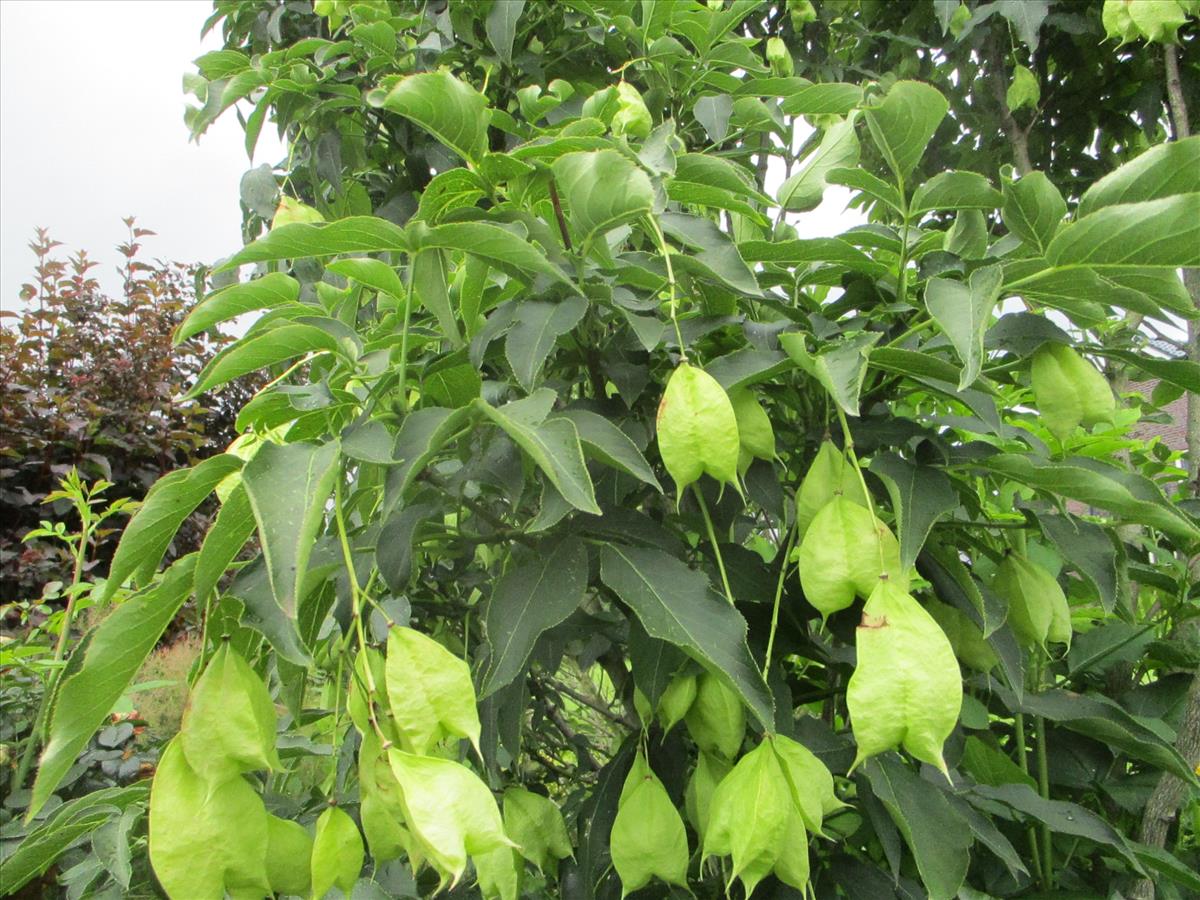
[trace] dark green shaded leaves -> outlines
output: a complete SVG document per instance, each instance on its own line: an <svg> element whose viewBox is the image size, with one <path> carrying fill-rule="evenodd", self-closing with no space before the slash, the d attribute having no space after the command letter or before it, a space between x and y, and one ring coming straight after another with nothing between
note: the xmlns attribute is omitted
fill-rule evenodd
<svg viewBox="0 0 1200 900"><path fill-rule="evenodd" d="M753 273L741 257L735 244L710 219L665 211L660 217L660 224L666 234L698 252L694 255L681 256L676 264L686 268L698 268L733 290L752 296L759 296L761 292Z"/></svg>
<svg viewBox="0 0 1200 900"><path fill-rule="evenodd" d="M964 365L958 384L959 391L969 386L979 377L984 357L984 335L991 322L992 313L1000 294L1002 271L998 264L974 270L966 283L946 278L937 277L929 279L925 291L925 301L927 309L954 346Z"/></svg>
<svg viewBox="0 0 1200 900"><path fill-rule="evenodd" d="M934 522L958 506L958 498L949 478L940 470L927 465L917 465L901 458L892 452L873 457L869 469L883 481L891 498L899 529L901 569L906 572L914 563Z"/></svg>
<svg viewBox="0 0 1200 900"><path fill-rule="evenodd" d="M126 527L111 564L108 578L100 594L100 602L106 602L127 579L133 577L143 582L153 574L181 524L225 477L239 470L243 464L242 460L230 454L220 454L203 461L193 468L177 470L159 479L150 490L137 513Z"/></svg>
<svg viewBox="0 0 1200 900"><path fill-rule="evenodd" d="M264 443L243 471L243 481L257 523L271 586L277 604L288 618L295 619L300 585L303 580L313 543L322 525L326 505L337 477L340 453L337 441L319 445L301 443L281 445Z"/></svg>
<svg viewBox="0 0 1200 900"><path fill-rule="evenodd" d="M735 690L766 731L774 732L773 700L760 672L750 655L746 642L746 625L740 614L716 593L706 577L676 558L658 550L610 544L602 548L601 579L636 613L649 636L675 644Z"/></svg>
<svg viewBox="0 0 1200 900"><path fill-rule="evenodd" d="M505 345L506 355L518 381L528 392L533 390L542 367L558 339L572 330L582 319L588 308L587 300L582 297L574 296L557 303L542 301L525 301L516 312L516 322L508 333Z"/></svg>
<svg viewBox="0 0 1200 900"><path fill-rule="evenodd" d="M248 496L243 485L239 483L230 493L222 505L202 544L195 567L195 595L198 603L204 604L215 590L220 579L254 531L255 523Z"/></svg>
<svg viewBox="0 0 1200 900"><path fill-rule="evenodd" d="M568 539L549 553L537 556L507 572L496 585L488 605L485 620L491 655L479 694L484 697L503 687L522 674L539 635L565 620L582 602L588 581L587 549L578 539Z"/></svg>
<svg viewBox="0 0 1200 900"><path fill-rule="evenodd" d="M561 415L574 423L586 453L613 467L625 472L661 491L661 487L651 467L632 440L613 422L601 415L582 409L565 410Z"/></svg>
<svg viewBox="0 0 1200 900"><path fill-rule="evenodd" d="M848 414L857 417L859 413L859 398L871 350L880 337L880 333L865 333L846 338L815 353L809 353L806 344L806 336L800 332L779 335L780 344L793 360L824 387L839 406Z"/></svg>
<svg viewBox="0 0 1200 900"><path fill-rule="evenodd" d="M505 63L512 63L512 51L518 22L525 6L525 0L502 0L493 4L485 20L485 31L493 48Z"/></svg>
<svg viewBox="0 0 1200 900"><path fill-rule="evenodd" d="M524 273L543 274L561 282L567 282L566 276L557 268L533 245L508 229L488 223L476 222L462 222L441 225L431 228L422 227L414 231L414 249L430 249L434 248L460 250L482 259L506 271L523 275Z"/></svg>

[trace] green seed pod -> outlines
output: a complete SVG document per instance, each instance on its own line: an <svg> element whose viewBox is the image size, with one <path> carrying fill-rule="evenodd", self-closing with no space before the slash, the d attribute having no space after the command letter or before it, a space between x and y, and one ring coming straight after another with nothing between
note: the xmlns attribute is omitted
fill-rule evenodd
<svg viewBox="0 0 1200 900"><path fill-rule="evenodd" d="M803 538L816 514L836 496L840 496L865 507L865 500L860 482L853 466L830 440L824 440L813 462L805 476L797 493L796 516L799 537Z"/></svg>
<svg viewBox="0 0 1200 900"><path fill-rule="evenodd" d="M506 833L521 849L521 854L538 868L540 872L553 871L553 862L572 856L572 848L563 817L559 808L550 798L519 787L509 787L503 795L503 820Z"/></svg>
<svg viewBox="0 0 1200 900"><path fill-rule="evenodd" d="M661 782L649 768L639 750L638 757L642 765L635 764L626 780L610 835L610 851L613 865L622 883L622 897L642 888L655 876L667 883L686 887L689 852L684 824Z"/></svg>
<svg viewBox="0 0 1200 900"><path fill-rule="evenodd" d="M648 136L653 126L652 117L639 91L632 85L623 81L617 84L618 108L611 122L613 134L619 136L623 135L640 140Z"/></svg>
<svg viewBox="0 0 1200 900"><path fill-rule="evenodd" d="M1087 427L1111 420L1116 405L1112 389L1101 373L1072 348L1063 344L1045 343L1034 355L1031 367L1031 383L1039 411L1049 430L1061 440L1065 440L1080 423Z"/></svg>
<svg viewBox="0 0 1200 900"><path fill-rule="evenodd" d="M767 39L765 57L773 75L779 77L791 77L794 73L794 61L784 41L776 36Z"/></svg>
<svg viewBox="0 0 1200 900"><path fill-rule="evenodd" d="M277 716L267 687L240 655L225 641L210 661L194 687L180 729L180 747L192 769L214 786L243 773L264 769L277 770L282 768L275 746Z"/></svg>
<svg viewBox="0 0 1200 900"><path fill-rule="evenodd" d="M732 863L728 879L740 878L747 897L760 880L774 869L788 831L789 822L795 812L790 787L769 740L764 740L753 750L743 756L718 786L712 798L701 859L713 856L730 856Z"/></svg>
<svg viewBox="0 0 1200 900"><path fill-rule="evenodd" d="M775 458L776 453L773 427L767 414L753 393L742 388L730 394L729 398L735 414L740 444L738 469L743 475L753 458L763 459L769 461Z"/></svg>
<svg viewBox="0 0 1200 900"><path fill-rule="evenodd" d="M306 829L297 822L268 815L268 837L266 861L266 873L271 888L275 893L302 896L309 894L311 883L310 869L313 840Z"/></svg>
<svg viewBox="0 0 1200 900"><path fill-rule="evenodd" d="M802 892L807 892L810 875L810 865L807 834L800 811L793 806L774 867L773 872L779 880Z"/></svg>
<svg viewBox="0 0 1200 900"><path fill-rule="evenodd" d="M983 636L982 632L974 622L958 609L935 599L926 602L925 607L946 635L958 658L966 665L981 672L988 672L998 664L999 660L996 654Z"/></svg>
<svg viewBox="0 0 1200 900"><path fill-rule="evenodd" d="M883 580L867 600L856 636L857 665L847 687L847 705L858 750L852 769L870 756L902 746L910 755L947 772L941 748L957 722L962 702L962 681L959 666L950 643L933 618L899 586Z"/></svg>
<svg viewBox="0 0 1200 900"><path fill-rule="evenodd" d="M730 771L732 765L723 758L700 751L696 767L685 791L685 809L688 819L703 842L706 831L712 797L717 786Z"/></svg>
<svg viewBox="0 0 1200 900"><path fill-rule="evenodd" d="M659 720L665 732L669 732L674 726L686 716L697 696L697 678L693 673L676 674L663 692L659 701L658 712Z"/></svg>
<svg viewBox="0 0 1200 900"><path fill-rule="evenodd" d="M171 900L222 900L227 892L258 890L258 897L270 892L267 869L268 817L260 795L240 775L213 786L189 765L178 737L167 744L159 760L151 789L149 808L149 858L159 882Z"/></svg>
<svg viewBox="0 0 1200 900"><path fill-rule="evenodd" d="M736 416L728 395L718 382L707 373L686 363L681 363L671 375L657 411L657 431L659 451L665 466L675 482L679 493L706 473L722 483L737 484L737 471L740 443Z"/></svg>
<svg viewBox="0 0 1200 900"><path fill-rule="evenodd" d="M1069 643L1071 634L1070 611L1065 595L1054 576L1045 569L1024 557L1011 552L997 569L993 588L1008 603L1008 621L1020 641L1028 647L1045 647L1047 640Z"/></svg>
<svg viewBox="0 0 1200 900"><path fill-rule="evenodd" d="M318 817L311 855L311 883L314 897L324 897L331 887L337 886L346 896L350 895L363 867L365 855L362 838L357 826L348 814L338 807L330 806Z"/></svg>
<svg viewBox="0 0 1200 900"><path fill-rule="evenodd" d="M736 693L711 673L706 672L698 677L696 697L684 720L691 736L702 751L719 755L728 760L733 760L742 744L745 733L745 711L740 699Z"/></svg>
<svg viewBox="0 0 1200 900"><path fill-rule="evenodd" d="M801 817L805 828L811 832L821 835L823 818L846 805L836 797L833 778L828 768L805 746L783 735L776 735L771 742L792 794L793 802Z"/></svg>
<svg viewBox="0 0 1200 900"><path fill-rule="evenodd" d="M908 576L901 568L898 543L888 527L872 517L871 512L842 496L837 496L817 513L797 552L801 583L806 597L825 619L835 612L850 607L857 595L865 597L870 595L883 576L902 590L907 589Z"/></svg>
<svg viewBox="0 0 1200 900"><path fill-rule="evenodd" d="M404 747L418 755L423 755L447 737L468 738L478 753L481 728L469 665L433 639L411 628L394 626L389 633L385 670L389 703Z"/></svg>
<svg viewBox="0 0 1200 900"><path fill-rule="evenodd" d="M349 693L347 705L353 722L360 733L364 734L373 730L370 719L369 705L366 688L372 684L376 693L376 698L382 700L386 689L386 681L383 656L376 650L367 647L365 654L361 652L356 655L354 666L354 677L350 678ZM367 666L370 665L370 682L367 676Z"/></svg>
<svg viewBox="0 0 1200 900"><path fill-rule="evenodd" d="M811 0L787 0L787 8L793 29L798 32L802 30L804 25L817 20L817 13Z"/></svg>
<svg viewBox="0 0 1200 900"><path fill-rule="evenodd" d="M523 857L516 850L508 847L501 847L474 857L477 883L483 900L519 900L524 871Z"/></svg>
<svg viewBox="0 0 1200 900"><path fill-rule="evenodd" d="M640 689L635 686L633 695L635 711L643 727L648 726L652 721L654 717L654 710L649 701L641 691Z"/></svg>

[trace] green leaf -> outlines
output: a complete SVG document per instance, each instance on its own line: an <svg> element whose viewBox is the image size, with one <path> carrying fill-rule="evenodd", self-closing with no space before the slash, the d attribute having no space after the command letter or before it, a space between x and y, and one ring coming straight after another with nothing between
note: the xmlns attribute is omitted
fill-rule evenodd
<svg viewBox="0 0 1200 900"><path fill-rule="evenodd" d="M1151 148L1094 183L1083 195L1079 203L1078 216L1083 217L1111 205L1156 200L1176 195L1200 193L1200 134L1181 140L1165 142Z"/></svg>
<svg viewBox="0 0 1200 900"><path fill-rule="evenodd" d="M713 589L706 576L660 550L609 544L603 547L601 557L601 579L635 612L649 636L677 645L738 694L765 730L774 733L773 699L746 645L746 625L741 615Z"/></svg>
<svg viewBox="0 0 1200 900"><path fill-rule="evenodd" d="M586 467L578 433L573 423L561 417L532 427L511 416L502 408L493 407L479 398L473 405L509 435L546 475L565 500L577 509L597 515L602 511L596 503L594 488Z"/></svg>
<svg viewBox="0 0 1200 900"><path fill-rule="evenodd" d="M1039 45L1039 31L1050 9L1049 0L999 0L995 4L996 11L1008 21L1018 38L1035 52Z"/></svg>
<svg viewBox="0 0 1200 900"><path fill-rule="evenodd" d="M925 291L925 303L930 314L953 345L964 365L958 384L960 390L973 384L979 376L984 358L984 335L992 321L992 314L1000 293L1002 273L1000 265L990 265L973 271L967 283L939 277L929 279Z"/></svg>
<svg viewBox="0 0 1200 900"><path fill-rule="evenodd" d="M907 843L931 900L949 900L956 897L965 879L970 860L971 830L938 787L922 779L893 756L883 756L868 761L863 768L874 794L884 805Z"/></svg>
<svg viewBox="0 0 1200 900"><path fill-rule="evenodd" d="M808 84L782 98L780 110L787 115L848 115L862 102L862 87L852 84L832 82L819 84Z"/></svg>
<svg viewBox="0 0 1200 900"><path fill-rule="evenodd" d="M680 203L726 210L745 216L753 221L761 227L767 227L770 223L759 210L729 191L708 185L684 181L674 178L667 183L667 194L670 199Z"/></svg>
<svg viewBox="0 0 1200 900"><path fill-rule="evenodd" d="M661 492L661 487L651 467L634 442L614 423L602 415L582 409L569 409L563 411L560 415L571 420L577 429L585 453L654 487Z"/></svg>
<svg viewBox="0 0 1200 900"><path fill-rule="evenodd" d="M405 497L413 482L450 440L470 419L471 408L448 409L435 407L427 407L410 413L404 419L396 438L395 453L397 464L389 473L388 494L393 503Z"/></svg>
<svg viewBox="0 0 1200 900"><path fill-rule="evenodd" d="M464 251L525 280L528 273L546 275L559 282L570 283L566 275L556 267L536 248L523 238L509 230L493 224L478 222L464 222L440 225L432 228L413 228L413 250L434 248Z"/></svg>
<svg viewBox="0 0 1200 900"><path fill-rule="evenodd" d="M338 352L340 347L336 338L329 332L317 326L295 322L285 322L276 326L242 338L213 357L201 372L186 398L191 399L243 375L311 353Z"/></svg>
<svg viewBox="0 0 1200 900"><path fill-rule="evenodd" d="M1200 364L1186 359L1163 359L1128 351L1104 348L1089 348L1091 352L1110 358L1118 359L1161 380L1178 386L1189 392L1200 394Z"/></svg>
<svg viewBox="0 0 1200 900"><path fill-rule="evenodd" d="M878 333L865 333L841 339L838 343L825 348L814 354L809 352L806 345L806 336L802 333L786 333L779 336L780 345L796 363L818 381L845 412L856 418L859 414L859 397L872 348L882 335Z"/></svg>
<svg viewBox="0 0 1200 900"><path fill-rule="evenodd" d="M476 707L476 697L468 664L435 640L411 628L394 625L389 632L386 662L386 691L394 721L405 749L420 755L426 755L446 737L469 739L478 754L481 726Z"/></svg>
<svg viewBox="0 0 1200 900"><path fill-rule="evenodd" d="M995 472L1031 487L1105 509L1140 523L1153 526L1179 538L1192 541L1200 540L1200 527L1165 497L1159 487L1143 476L1122 470L1091 459L1076 457L1055 461L1006 453L990 457L978 463L981 468Z"/></svg>
<svg viewBox="0 0 1200 900"><path fill-rule="evenodd" d="M706 371L728 392L773 379L780 374L793 368L794 364L786 354L778 351L743 348L715 359L705 367Z"/></svg>
<svg viewBox="0 0 1200 900"><path fill-rule="evenodd" d="M559 338L571 332L582 319L588 308L588 302L584 297L573 296L556 303L532 300L521 303L516 313L516 321L506 337L505 353L518 381L527 392L533 390L543 365Z"/></svg>
<svg viewBox="0 0 1200 900"><path fill-rule="evenodd" d="M570 221L578 241L585 249L597 237L621 225L630 223L650 212L654 199L654 190L647 175L624 155L615 150L606 149L597 151L568 153L558 158L552 165L553 175L567 207Z"/></svg>
<svg viewBox="0 0 1200 900"><path fill-rule="evenodd" d="M1053 266L1087 266L1100 270L1136 267L1200 267L1200 193L1189 193L1152 201L1108 206L1081 218L1059 231L1047 247L1046 258Z"/></svg>
<svg viewBox="0 0 1200 900"><path fill-rule="evenodd" d="M900 534L901 570L908 571L914 563L934 523L943 516L957 508L958 498L949 478L940 470L927 465L916 465L891 452L874 456L868 468L883 481L891 499Z"/></svg>
<svg viewBox="0 0 1200 900"><path fill-rule="evenodd" d="M676 266L686 269L696 269L732 289L751 296L761 296L761 291L753 273L739 254L737 246L709 219L680 213L663 212L658 219L664 232L684 245L699 252L694 255L677 255Z"/></svg>
<svg viewBox="0 0 1200 900"><path fill-rule="evenodd" d="M1114 828L1094 813L1078 804L1041 798L1028 784L1008 784L996 786L975 785L969 793L985 800L1002 804L1017 813L1049 825L1054 833L1079 837L1111 847L1137 869L1138 863L1126 839ZM1019 817L1014 814L1013 819L1019 821Z"/></svg>
<svg viewBox="0 0 1200 900"><path fill-rule="evenodd" d="M271 586L277 604L289 619L296 619L300 585L303 581L313 543L322 525L326 506L339 471L340 449L336 440L322 445L300 443L280 445L265 442L243 471L243 481L257 524Z"/></svg>
<svg viewBox="0 0 1200 900"><path fill-rule="evenodd" d="M443 252L439 250L425 249L413 255L411 267L411 274L413 291L420 302L436 319L441 333L456 348L464 345L450 301L447 282L447 261Z"/></svg>
<svg viewBox="0 0 1200 900"><path fill-rule="evenodd" d="M204 605L216 589L220 579L254 531L255 522L248 496L243 485L239 483L229 495L219 510L216 518L206 534L198 555L195 570L195 596L199 605Z"/></svg>
<svg viewBox="0 0 1200 900"><path fill-rule="evenodd" d="M280 226L247 246L213 271L219 273L248 263L333 255L354 252L374 252L386 250L406 251L410 248L405 230L386 220L370 216L357 216L320 224L297 223Z"/></svg>
<svg viewBox="0 0 1200 900"><path fill-rule="evenodd" d="M1133 841L1127 841L1139 861L1147 871L1153 871L1162 874L1196 894L1200 894L1200 875L1191 867L1183 863L1174 855L1162 848L1152 846Z"/></svg>
<svg viewBox="0 0 1200 900"><path fill-rule="evenodd" d="M384 293L403 302L407 293L395 269L381 260L369 258L350 258L333 261L326 266L326 270L358 282L378 292Z"/></svg>
<svg viewBox="0 0 1200 900"><path fill-rule="evenodd" d="M865 107L864 114L872 137L896 177L901 180L906 179L919 162L937 129L948 111L948 103L940 91L928 84L912 81L898 81L888 91L883 99Z"/></svg>
<svg viewBox="0 0 1200 900"><path fill-rule="evenodd" d="M916 216L927 211L971 208L987 210L998 208L1004 200L1001 193L991 186L985 177L973 172L946 171L936 175L916 188L910 204L910 214Z"/></svg>
<svg viewBox="0 0 1200 900"><path fill-rule="evenodd" d="M408 75L393 87L384 100L383 108L409 119L432 134L437 140L466 160L477 162L487 148L487 129L491 115L487 98L470 85L446 71Z"/></svg>
<svg viewBox="0 0 1200 900"><path fill-rule="evenodd" d="M421 194L416 217L434 226L447 213L458 209L474 207L487 193L488 189L481 176L466 168L455 168L436 174ZM485 161L491 157L485 157Z"/></svg>
<svg viewBox="0 0 1200 900"><path fill-rule="evenodd" d="M903 213L903 206L899 193L896 188L863 169L857 168L835 168L826 173L826 183L850 187L875 200L883 203L896 212Z"/></svg>
<svg viewBox="0 0 1200 900"><path fill-rule="evenodd" d="M857 165L860 153L860 145L855 130L855 113L825 131L818 146L806 160L802 169L783 182L778 191L777 198L780 206L789 211L809 211L820 205L826 184L826 176L833 170L843 170Z"/></svg>
<svg viewBox="0 0 1200 900"><path fill-rule="evenodd" d="M0 896L15 896L21 888L47 871L60 855L88 835L111 823L126 810L142 804L148 795L148 786L142 782L123 787L102 788L65 803L56 809L40 824L29 832L19 844L6 855L0 868Z"/></svg>
<svg viewBox="0 0 1200 900"><path fill-rule="evenodd" d="M790 267L812 264L827 264L839 266L878 278L887 274L889 267L875 261L849 242L838 238L814 238L780 241L749 241L738 244L741 255L748 262L767 262Z"/></svg>
<svg viewBox="0 0 1200 900"><path fill-rule="evenodd" d="M178 470L160 478L150 489L137 513L126 526L110 566L109 575L99 595L99 603L106 603L128 578L144 582L153 574L181 524L226 476L241 469L243 462L238 457L228 454L218 454L191 468Z"/></svg>
<svg viewBox="0 0 1200 900"><path fill-rule="evenodd" d="M1028 172L1015 182L1005 178L1003 185L1002 219L1007 228L1040 253L1045 253L1050 242L1057 232L1067 211L1067 205L1060 192L1042 171Z"/></svg>
<svg viewBox="0 0 1200 900"><path fill-rule="evenodd" d="M490 651L488 668L481 685L480 694L483 698L509 684L523 673L536 643L541 634L564 621L583 602L588 580L587 547L577 539L569 538L547 553L510 569L496 584L485 615L485 625Z"/></svg>
<svg viewBox="0 0 1200 900"><path fill-rule="evenodd" d="M1044 717L1061 726L1101 742L1174 775L1194 787L1200 787L1200 777L1172 744L1174 733L1160 721L1148 720L1133 716L1112 699L1099 694L1081 694L1065 690L1049 689L1037 694L1026 692L1019 701L1003 688L998 688L1001 697L1011 710Z"/></svg>
<svg viewBox="0 0 1200 900"><path fill-rule="evenodd" d="M1015 111L1028 107L1035 110L1040 100L1040 86L1034 73L1025 66L1019 65L1014 67L1013 80L1006 91L1006 104L1010 111Z"/></svg>
<svg viewBox="0 0 1200 900"><path fill-rule="evenodd" d="M553 800L541 794L537 794L518 786L513 786L506 789L503 796L503 820L507 835L520 846L522 855L544 872L550 869L554 860L567 858L573 855L570 841L562 814Z"/></svg>
<svg viewBox="0 0 1200 900"><path fill-rule="evenodd" d="M135 595L116 607L74 650L60 677L50 712L46 745L41 756L27 816L34 816L45 804L86 746L93 734L104 722L190 593L196 557L192 554L177 561L166 571L159 583Z"/></svg>
<svg viewBox="0 0 1200 900"><path fill-rule="evenodd" d="M493 4L485 20L485 31L489 41L503 62L512 63L512 51L517 28L517 24L525 5L525 0L502 0Z"/></svg>
<svg viewBox="0 0 1200 900"><path fill-rule="evenodd" d="M234 284L211 293L189 313L187 317L176 330L173 341L177 345L218 324L255 310L273 308L297 302L301 286L296 280L282 273L270 273L261 277L245 283Z"/></svg>
<svg viewBox="0 0 1200 900"><path fill-rule="evenodd" d="M1038 521L1044 533L1057 546L1065 561L1082 575L1084 580L1095 589L1106 612L1110 613L1114 610L1118 596L1122 589L1117 550L1113 543L1109 530L1080 518L1069 516L1040 514Z"/></svg>

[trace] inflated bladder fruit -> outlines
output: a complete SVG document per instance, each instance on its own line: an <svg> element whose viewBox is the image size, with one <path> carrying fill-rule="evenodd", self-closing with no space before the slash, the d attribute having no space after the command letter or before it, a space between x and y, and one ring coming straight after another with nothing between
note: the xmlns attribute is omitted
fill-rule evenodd
<svg viewBox="0 0 1200 900"><path fill-rule="evenodd" d="M680 494L687 487L706 473L721 483L737 484L737 471L740 443L736 414L724 388L709 374L687 363L681 363L672 374L668 382L657 412L657 436L660 455Z"/></svg>
<svg viewBox="0 0 1200 900"><path fill-rule="evenodd" d="M852 769L870 756L901 747L912 756L948 772L942 754L943 745L957 722L962 702L962 681L959 665L949 641L931 615L907 592L891 582L882 581L868 599L856 635L857 666L847 686L847 706L858 751Z"/></svg>
<svg viewBox="0 0 1200 900"><path fill-rule="evenodd" d="M748 390L742 389L729 394L729 398L735 414L740 444L738 471L743 475L755 457L769 461L775 458L775 437L772 424L766 412L754 394Z"/></svg>
<svg viewBox="0 0 1200 900"><path fill-rule="evenodd" d="M706 671L697 680L696 696L685 717L685 723L690 735L701 750L731 760L735 757L743 742L745 731L745 715L744 708L738 695L718 678Z"/></svg>
<svg viewBox="0 0 1200 900"><path fill-rule="evenodd" d="M351 893L363 866L365 855L362 837L353 819L343 810L334 805L326 808L318 818L311 853L311 884L314 897L323 897L335 885L348 897Z"/></svg>
<svg viewBox="0 0 1200 900"><path fill-rule="evenodd" d="M640 752L624 784L610 835L610 850L613 866L621 880L623 897L643 887L656 877L667 883L686 887L689 852L684 823L662 783L650 768Z"/></svg>
<svg viewBox="0 0 1200 900"><path fill-rule="evenodd" d="M777 37L772 37L767 40L765 57L773 75L781 77L791 77L794 73L794 61L784 41Z"/></svg>
<svg viewBox="0 0 1200 900"><path fill-rule="evenodd" d="M687 715L697 697L697 675L688 672L677 674L671 681L661 695L658 706L658 717L664 732L668 732Z"/></svg>
<svg viewBox="0 0 1200 900"><path fill-rule="evenodd" d="M1056 343L1045 343L1034 354L1031 369L1032 387L1041 417L1050 431L1062 441L1069 436L1078 424L1087 427L1111 421L1116 405L1112 390L1106 379L1095 367L1069 346Z"/></svg>
<svg viewBox="0 0 1200 900"><path fill-rule="evenodd" d="M771 742L792 794L793 801L807 831L817 834L823 834L822 825L824 817L846 806L836 796L832 773L810 750L798 742L783 735L775 735Z"/></svg>
<svg viewBox="0 0 1200 900"><path fill-rule="evenodd" d="M523 882L524 866L520 852L508 847L501 847L487 853L474 857L474 861L479 891L484 900L518 900Z"/></svg>
<svg viewBox="0 0 1200 900"><path fill-rule="evenodd" d="M1008 610L1007 620L1020 641L1028 647L1045 647L1048 641L1069 643L1071 636L1070 608L1065 595L1054 576L1044 568L1017 553L1009 553L998 567L994 582L995 591L1007 602Z"/></svg>
<svg viewBox="0 0 1200 900"><path fill-rule="evenodd" d="M467 738L478 752L481 727L469 665L437 641L411 628L394 625L389 633L385 669L387 697L404 748L418 755L425 754L447 737Z"/></svg>
<svg viewBox="0 0 1200 900"><path fill-rule="evenodd" d="M313 840L306 829L297 822L268 815L268 837L266 863L266 872L271 889L278 894L305 896L310 892L311 874L310 870Z"/></svg>
<svg viewBox="0 0 1200 900"><path fill-rule="evenodd" d="M838 495L865 508L866 502L861 484L853 465L833 443L826 438L822 443L814 460L804 478L797 493L796 518L799 538L803 538L817 513Z"/></svg>
<svg viewBox="0 0 1200 900"><path fill-rule="evenodd" d="M520 787L514 786L507 789L503 797L503 819L506 835L520 847L520 853L542 872L552 871L556 861L570 857L573 851L562 814L557 805L549 798Z"/></svg>
<svg viewBox="0 0 1200 900"><path fill-rule="evenodd" d="M989 672L999 661L998 657L984 637L982 631L968 616L958 609L935 599L926 602L924 606L946 635L960 661L966 665L980 672Z"/></svg>
<svg viewBox="0 0 1200 900"><path fill-rule="evenodd" d="M611 127L614 134L640 139L648 136L653 126L652 117L639 91L632 84L622 81L617 85L618 108L612 119Z"/></svg>
<svg viewBox="0 0 1200 900"><path fill-rule="evenodd" d="M731 764L722 757L701 751L698 756L698 760L685 792L685 811L689 820L703 842L707 825L712 797L717 786L731 769Z"/></svg>
<svg viewBox="0 0 1200 900"><path fill-rule="evenodd" d="M905 591L908 584L907 575L901 567L899 545L891 531L868 510L844 496L835 496L815 516L796 553L801 583L806 597L825 619L835 612L849 607L857 596L868 597L883 578Z"/></svg>
<svg viewBox="0 0 1200 900"><path fill-rule="evenodd" d="M227 641L223 642L194 686L182 723L179 737L181 750L193 770L212 785L220 784L239 774L260 770L278 770L282 768L275 747L277 715L265 683Z"/></svg>
<svg viewBox="0 0 1200 900"><path fill-rule="evenodd" d="M720 782L712 796L701 857L705 861L715 856L731 858L727 871L729 882L739 879L748 898L759 882L770 874L803 892L807 884L809 868L806 830L802 814L772 739L768 738L744 756Z"/></svg>
<svg viewBox="0 0 1200 900"><path fill-rule="evenodd" d="M399 785L383 751L380 739L372 730L363 734L359 752L359 776L360 822L371 856L377 863L407 855L414 869L421 865L420 852L412 836L404 824Z"/></svg>

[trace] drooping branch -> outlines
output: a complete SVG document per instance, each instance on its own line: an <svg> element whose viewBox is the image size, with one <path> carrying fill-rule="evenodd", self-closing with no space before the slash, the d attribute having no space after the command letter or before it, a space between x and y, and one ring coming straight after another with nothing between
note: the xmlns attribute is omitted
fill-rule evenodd
<svg viewBox="0 0 1200 900"><path fill-rule="evenodd" d="M1028 147L1029 128L1022 128L1015 119L1007 103L1007 71L1001 46L997 35L994 31L989 41L989 77L998 107L1001 123L1013 148L1014 164L1019 174L1023 176L1033 170Z"/></svg>

